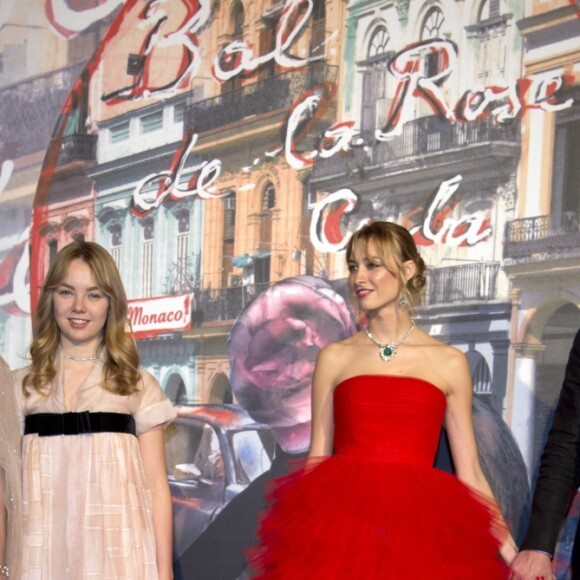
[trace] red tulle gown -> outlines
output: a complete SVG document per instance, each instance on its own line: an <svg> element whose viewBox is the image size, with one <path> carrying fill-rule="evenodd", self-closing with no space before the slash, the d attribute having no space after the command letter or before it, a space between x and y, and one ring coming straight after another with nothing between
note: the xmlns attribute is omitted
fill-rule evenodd
<svg viewBox="0 0 580 580"><path fill-rule="evenodd" d="M450 579L489 580L508 577L508 572L497 552L507 530L498 520L496 505L472 492L454 476L432 467L446 405L445 395L432 384L414 377L374 376L355 376L338 385L334 391L335 455L274 481L271 509L265 513L260 527L260 546L249 553L250 565L257 577L276 580L291 579Z"/></svg>

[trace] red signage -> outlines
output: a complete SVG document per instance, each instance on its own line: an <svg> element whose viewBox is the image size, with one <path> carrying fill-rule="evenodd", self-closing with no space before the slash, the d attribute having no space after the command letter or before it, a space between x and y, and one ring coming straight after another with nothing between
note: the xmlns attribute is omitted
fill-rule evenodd
<svg viewBox="0 0 580 580"><path fill-rule="evenodd" d="M134 335L138 338L151 337L159 334L191 329L192 322L193 294L152 298L147 299L129 300L129 317Z"/></svg>

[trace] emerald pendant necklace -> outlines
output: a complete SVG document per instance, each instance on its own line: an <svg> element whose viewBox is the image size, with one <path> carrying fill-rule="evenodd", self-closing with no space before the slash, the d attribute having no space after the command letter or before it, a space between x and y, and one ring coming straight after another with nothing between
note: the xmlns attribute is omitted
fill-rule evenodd
<svg viewBox="0 0 580 580"><path fill-rule="evenodd" d="M396 354L396 350L398 346L406 340L415 328L415 323L411 320L411 326L407 332L395 343L382 343L373 337L368 327L365 330L367 337L375 344L379 347L379 356L384 362L388 362L395 358Z"/></svg>

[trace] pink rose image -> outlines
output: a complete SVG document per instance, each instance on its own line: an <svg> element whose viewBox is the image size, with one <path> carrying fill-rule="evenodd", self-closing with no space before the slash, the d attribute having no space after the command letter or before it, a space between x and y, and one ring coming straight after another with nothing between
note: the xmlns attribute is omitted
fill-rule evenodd
<svg viewBox="0 0 580 580"><path fill-rule="evenodd" d="M309 446L311 413L310 402L312 376L318 352L325 346L351 336L355 331L349 310L341 296L324 280L309 276L301 276L282 281L270 287L252 301L240 315L232 328L229 344L232 389L237 400L256 421L269 425L282 448L293 453L303 451Z"/></svg>

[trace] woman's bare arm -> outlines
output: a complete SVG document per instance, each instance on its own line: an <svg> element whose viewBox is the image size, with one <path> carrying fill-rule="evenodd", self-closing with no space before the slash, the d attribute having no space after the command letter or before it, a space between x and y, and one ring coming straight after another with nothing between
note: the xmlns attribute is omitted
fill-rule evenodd
<svg viewBox="0 0 580 580"><path fill-rule="evenodd" d="M472 413L473 396L471 379L467 360L461 352L449 346L449 356L445 357L446 370L445 375L448 388L447 397L447 409L445 422L456 472L459 479L478 492L494 500L493 492L481 467L478 455L473 426ZM517 552L516 544L509 532L499 552L506 563L511 564ZM497 517L502 518L499 512Z"/></svg>
<svg viewBox="0 0 580 580"><path fill-rule="evenodd" d="M333 395L336 352L339 346L333 344L326 347L319 353L313 376L311 401L312 407L312 433L309 457L327 456L332 455L334 426L333 409Z"/></svg>
<svg viewBox="0 0 580 580"><path fill-rule="evenodd" d="M144 467L152 494L153 504L153 522L156 545L157 563L160 580L169 580L173 579L172 556L172 505L165 464L163 426L157 426L139 435L138 440Z"/></svg>

